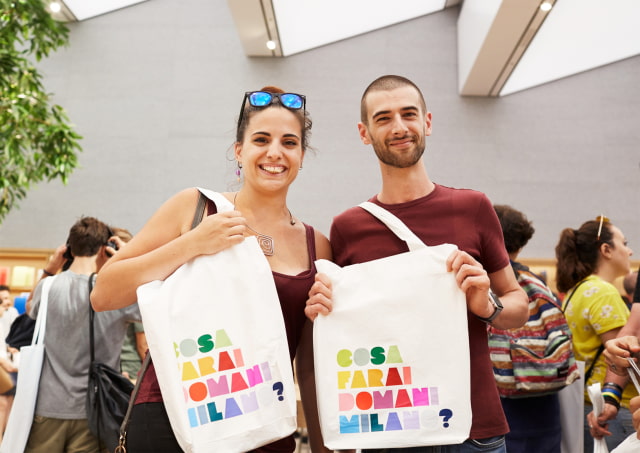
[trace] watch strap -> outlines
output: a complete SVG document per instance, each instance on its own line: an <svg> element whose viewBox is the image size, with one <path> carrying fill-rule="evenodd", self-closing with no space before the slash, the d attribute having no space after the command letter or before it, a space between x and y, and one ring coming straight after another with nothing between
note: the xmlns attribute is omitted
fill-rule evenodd
<svg viewBox="0 0 640 453"><path fill-rule="evenodd" d="M490 316L486 318L478 316L477 317L484 322L491 324L494 319L502 312L503 306L497 295L493 291L489 291L489 297L494 307L494 311Z"/></svg>

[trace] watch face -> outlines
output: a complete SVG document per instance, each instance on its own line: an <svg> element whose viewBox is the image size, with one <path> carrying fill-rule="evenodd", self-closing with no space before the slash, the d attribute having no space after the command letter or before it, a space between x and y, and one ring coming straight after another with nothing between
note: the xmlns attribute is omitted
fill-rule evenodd
<svg viewBox="0 0 640 453"><path fill-rule="evenodd" d="M489 323L490 323L499 315L503 308L503 306L500 300L494 292L492 291L489 292L490 299L495 309L493 313L489 318L485 319L484 320Z"/></svg>

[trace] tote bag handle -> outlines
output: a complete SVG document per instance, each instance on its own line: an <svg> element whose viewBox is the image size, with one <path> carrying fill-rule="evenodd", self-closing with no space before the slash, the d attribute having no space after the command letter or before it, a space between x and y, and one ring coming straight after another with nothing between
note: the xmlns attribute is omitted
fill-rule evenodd
<svg viewBox="0 0 640 453"><path fill-rule="evenodd" d="M234 205L228 200L227 200L225 196L220 193L211 190L197 187L197 189L206 197L214 202L216 206L218 213L223 212L230 211L234 209Z"/></svg>
<svg viewBox="0 0 640 453"><path fill-rule="evenodd" d="M32 345L40 344L44 342L44 338L46 327L47 316L48 298L49 292L53 282L58 276L51 276L44 279L39 311L37 316L32 339Z"/></svg>
<svg viewBox="0 0 640 453"><path fill-rule="evenodd" d="M371 202L366 201L360 204L359 206L367 211L384 223L388 228L402 240L406 242L410 251L414 251L427 248L427 245L422 242L399 218L387 210Z"/></svg>

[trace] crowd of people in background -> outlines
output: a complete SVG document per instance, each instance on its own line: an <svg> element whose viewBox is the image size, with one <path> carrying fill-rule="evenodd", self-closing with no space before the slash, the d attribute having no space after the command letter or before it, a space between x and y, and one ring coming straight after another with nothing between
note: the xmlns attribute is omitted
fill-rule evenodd
<svg viewBox="0 0 640 453"><path fill-rule="evenodd" d="M214 254L240 243L248 235L260 236L280 296L292 363L295 356L312 451L324 451L317 413L312 364L311 338L312 322L319 316L332 316L332 281L315 271L315 259L331 259L342 267L406 252L405 243L398 243L385 227L357 207L335 216L329 239L293 215L287 206L288 189L301 172L312 126L304 96L270 86L244 95L233 149L240 190L223 194L235 210L220 213L213 201L208 201L203 221L192 229L192 218L201 192L191 187L167 200L136 235L91 217L82 217L71 227L67 241L56 249L41 277L57 276L49 295L47 346L34 420L26 449L29 453L105 451L87 425L85 402L89 364L89 303L96 309L96 356L134 381L148 348L136 300L136 288L148 281L165 279L180 266L198 255ZM446 263L466 297L469 317L473 422L469 439L462 444L392 451L467 453L477 451L497 453L561 453L560 407L557 393L521 399L501 398L496 388L487 339L489 329L517 329L527 321L532 296L520 288L519 275L531 272L516 259L535 231L525 214L507 205L493 205L482 192L445 187L430 180L423 158L427 138L432 133L432 115L419 88L403 76L383 76L369 85L362 96L359 132L363 144L371 145L379 162L382 179L381 191L369 200L393 213L429 246L452 242L459 248ZM640 428L640 400L628 375L626 358L640 353L640 296L637 274L630 269L632 253L620 228L603 216L562 231L556 248L556 293L551 290L544 277L532 274L540 291L550 294L561 308L571 330L574 357L584 362L589 372L581 384L601 383L605 404L604 412L597 418L585 390L584 452L592 452L594 438L605 438L610 450ZM19 345L30 344L29 330L38 316L42 291L42 279L33 290L24 316L15 310L8 286L0 286L0 373L5 373L13 384L0 397L0 437L10 414L19 366ZM143 380L131 417L128 452L181 452L172 432L152 363ZM293 452L296 446L292 435L256 451ZM8 344L6 340L16 320L25 337L21 343ZM91 298L88 280L98 275ZM613 284L623 278L624 295ZM392 450L368 449L380 453Z"/></svg>
<svg viewBox="0 0 640 453"><path fill-rule="evenodd" d="M0 442L5 429L10 411L12 406L15 393L15 384L17 380L17 369L19 357L19 350L6 344L6 340L12 324L19 315L17 309L13 306L14 302L11 296L10 287L5 285L0 285L0 373L2 373L4 382L11 388L2 391L0 395Z"/></svg>

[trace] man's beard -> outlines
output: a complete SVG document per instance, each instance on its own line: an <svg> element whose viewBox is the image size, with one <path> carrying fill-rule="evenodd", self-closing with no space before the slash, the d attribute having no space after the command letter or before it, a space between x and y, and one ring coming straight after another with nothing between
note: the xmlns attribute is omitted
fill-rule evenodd
<svg viewBox="0 0 640 453"><path fill-rule="evenodd" d="M416 164L422 156L425 150L425 140L424 136L418 137L414 136L413 149L409 151L400 154L391 152L387 142L382 143L372 139L372 145L379 160L385 164L397 168L407 168ZM394 139L396 142L398 139Z"/></svg>

